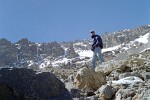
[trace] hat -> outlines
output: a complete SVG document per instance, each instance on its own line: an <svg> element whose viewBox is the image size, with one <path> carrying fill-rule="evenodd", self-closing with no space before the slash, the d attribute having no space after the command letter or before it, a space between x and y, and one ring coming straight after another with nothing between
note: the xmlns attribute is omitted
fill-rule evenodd
<svg viewBox="0 0 150 100"><path fill-rule="evenodd" d="M89 32L91 33L95 33L95 31L93 30L91 31Z"/></svg>

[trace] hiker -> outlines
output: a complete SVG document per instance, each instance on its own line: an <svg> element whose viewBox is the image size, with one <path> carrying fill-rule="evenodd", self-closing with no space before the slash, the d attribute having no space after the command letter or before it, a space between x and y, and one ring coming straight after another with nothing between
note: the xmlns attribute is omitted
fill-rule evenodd
<svg viewBox="0 0 150 100"><path fill-rule="evenodd" d="M92 52L93 50L92 64L92 69L96 70L95 69L96 67L96 63L97 59L100 63L104 62L104 61L101 51L103 47L103 45L102 38L98 35L96 35L94 31L89 32L91 33L91 38L93 39L93 43L91 47Z"/></svg>

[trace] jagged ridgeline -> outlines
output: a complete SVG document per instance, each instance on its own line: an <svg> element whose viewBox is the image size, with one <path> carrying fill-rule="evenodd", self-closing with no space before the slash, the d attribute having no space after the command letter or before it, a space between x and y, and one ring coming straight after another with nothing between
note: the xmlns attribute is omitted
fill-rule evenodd
<svg viewBox="0 0 150 100"><path fill-rule="evenodd" d="M91 40L89 39L79 40L67 42L57 43L59 42L41 43L30 42L27 38L24 38L15 43L11 43L11 42L4 38L0 39L0 100L149 100L150 98L150 25L146 25L137 28L131 29L127 29L111 33L105 33L101 36L104 42L104 47L102 50L103 55L106 61L101 64L97 62L95 71L90 68L91 66L92 51L91 50Z"/></svg>
<svg viewBox="0 0 150 100"><path fill-rule="evenodd" d="M63 68L78 67L80 66L91 58L90 46L91 42L90 39L79 40L67 42L57 43L58 42L42 43L37 43L29 41L27 38L24 38L15 43L12 43L8 40L3 38L1 39L0 40L0 67L27 67L35 69L43 68L48 67L56 67L58 66ZM144 34L150 33L150 25L146 25L137 28L131 29L126 29L124 30L111 33L107 33L107 32L102 35L102 38L104 42L104 48L107 48L115 46L122 44L127 44L131 42L129 41L133 41L141 36L146 35ZM109 54L110 52L104 52L104 57L108 60L112 59L113 57L112 52ZM112 55L111 57L108 55L111 55ZM84 53L85 53L84 56L83 53ZM115 53L117 52L116 50ZM87 55L86 57L85 54Z"/></svg>

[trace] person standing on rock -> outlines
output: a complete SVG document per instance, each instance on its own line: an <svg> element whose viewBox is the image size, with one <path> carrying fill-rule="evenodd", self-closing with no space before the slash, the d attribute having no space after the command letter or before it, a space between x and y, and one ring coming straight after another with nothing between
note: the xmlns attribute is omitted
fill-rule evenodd
<svg viewBox="0 0 150 100"><path fill-rule="evenodd" d="M93 41L91 48L92 52L93 50L92 64L92 69L96 70L95 69L96 67L96 63L97 59L100 63L104 62L104 61L101 51L103 47L103 45L102 38L98 35L95 34L95 31L92 30L90 33L91 33L91 37L93 40Z"/></svg>

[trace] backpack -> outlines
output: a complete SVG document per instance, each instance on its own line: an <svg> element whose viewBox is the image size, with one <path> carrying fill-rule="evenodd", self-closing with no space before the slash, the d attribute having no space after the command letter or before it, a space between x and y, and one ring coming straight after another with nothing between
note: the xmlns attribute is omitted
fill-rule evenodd
<svg viewBox="0 0 150 100"><path fill-rule="evenodd" d="M103 44L104 43L100 44L100 48L103 49Z"/></svg>
<svg viewBox="0 0 150 100"><path fill-rule="evenodd" d="M102 50L103 48L103 42L101 37L99 36L98 35L99 39L98 40L100 44L99 45Z"/></svg>

